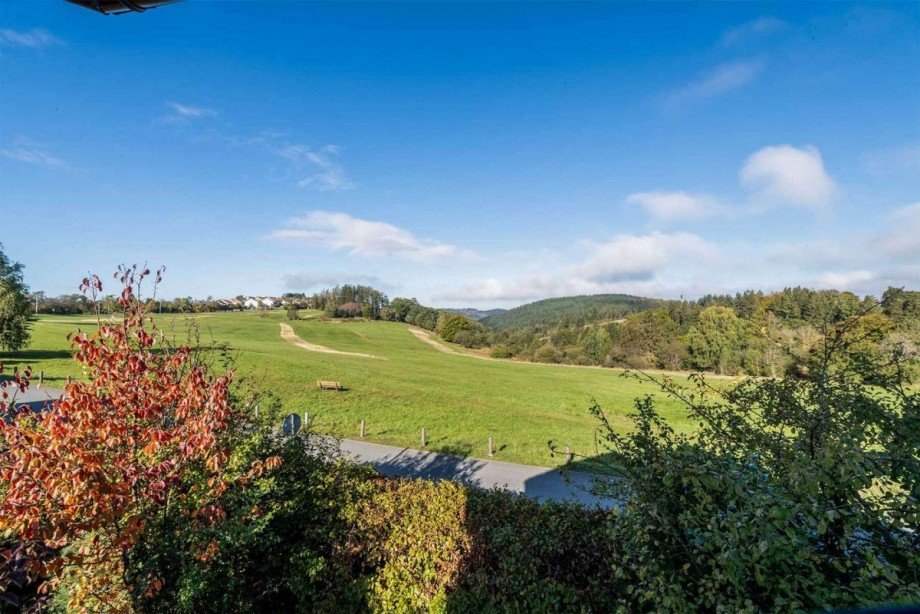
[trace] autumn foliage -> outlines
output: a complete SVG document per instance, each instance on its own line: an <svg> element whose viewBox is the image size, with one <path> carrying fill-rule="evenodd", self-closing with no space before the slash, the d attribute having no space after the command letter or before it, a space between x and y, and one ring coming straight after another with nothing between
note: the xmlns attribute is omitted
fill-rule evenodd
<svg viewBox="0 0 920 614"><path fill-rule="evenodd" d="M156 592L163 586L159 577L130 577L125 561L151 516L171 508L183 510L190 522L213 523L222 520L221 494L234 483L275 467L281 461L271 458L232 473L228 466L233 428L243 421L231 402L231 373L212 375L192 347L166 347L138 297L141 284L151 271L121 266L115 276L123 287L118 301L122 312L117 319L102 320L94 333L78 332L71 339L75 360L82 365L85 381L68 382L65 396L44 412L18 411L0 425L0 539L5 545L0 595L14 582L43 580L39 592L49 594L64 581L70 610L131 611L131 592ZM17 373L3 388L0 412L9 415L12 390L28 387L28 373ZM98 276L84 278L81 289L95 299L103 288ZM201 556L207 556L208 544L203 544Z"/></svg>

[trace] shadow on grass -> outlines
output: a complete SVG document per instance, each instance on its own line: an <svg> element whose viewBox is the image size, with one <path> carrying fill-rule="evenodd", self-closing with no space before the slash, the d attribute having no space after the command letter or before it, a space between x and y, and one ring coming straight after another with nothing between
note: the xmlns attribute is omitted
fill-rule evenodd
<svg viewBox="0 0 920 614"><path fill-rule="evenodd" d="M69 359L73 356L70 350L19 350L18 351L4 352L0 358L4 362L21 361L27 364L32 361L62 359Z"/></svg>
<svg viewBox="0 0 920 614"><path fill-rule="evenodd" d="M614 454L607 452L591 457L577 457L562 467L566 470L608 476L617 474L617 464Z"/></svg>

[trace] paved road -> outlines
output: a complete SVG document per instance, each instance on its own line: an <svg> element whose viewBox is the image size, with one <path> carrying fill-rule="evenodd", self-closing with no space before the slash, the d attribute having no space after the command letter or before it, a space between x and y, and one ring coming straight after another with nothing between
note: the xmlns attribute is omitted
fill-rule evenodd
<svg viewBox="0 0 920 614"><path fill-rule="evenodd" d="M55 388L31 386L26 392L13 392L13 388L8 388L7 391L13 399L13 404L17 407L23 405L27 405L34 410L40 410L45 404L61 397L65 391Z"/></svg>
<svg viewBox="0 0 920 614"><path fill-rule="evenodd" d="M396 447L355 440L338 440L338 445L343 455L358 462L372 464L382 475L436 480L447 479L483 489L506 489L540 501L568 501L590 506L613 507L612 500L595 497L589 490L594 478L591 474L509 463L500 461L466 458L427 451ZM26 393L16 393L15 406L26 404L36 411L41 409L46 403L63 395L60 389L31 387Z"/></svg>
<svg viewBox="0 0 920 614"><path fill-rule="evenodd" d="M339 445L343 454L359 462L369 463L386 476L411 477L433 480L447 479L485 489L506 489L540 501L569 501L589 506L614 507L610 499L601 499L588 492L594 477L586 473L522 465L498 461L466 458L424 451L351 440L340 440Z"/></svg>

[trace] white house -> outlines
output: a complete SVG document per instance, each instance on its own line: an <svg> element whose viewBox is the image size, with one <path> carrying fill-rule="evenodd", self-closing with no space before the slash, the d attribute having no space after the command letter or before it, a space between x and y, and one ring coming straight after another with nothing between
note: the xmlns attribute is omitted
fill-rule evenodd
<svg viewBox="0 0 920 614"><path fill-rule="evenodd" d="M246 299L243 303L243 307L247 309L253 309L258 307L262 304L260 300L253 297L251 297Z"/></svg>

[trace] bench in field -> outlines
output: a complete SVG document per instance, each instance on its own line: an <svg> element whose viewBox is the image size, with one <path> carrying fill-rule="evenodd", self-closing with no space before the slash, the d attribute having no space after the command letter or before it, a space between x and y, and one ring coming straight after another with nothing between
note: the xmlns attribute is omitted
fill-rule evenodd
<svg viewBox="0 0 920 614"><path fill-rule="evenodd" d="M339 382L333 381L327 381L321 380L316 382L317 388L324 390L336 390L338 391L343 389L343 386Z"/></svg>

